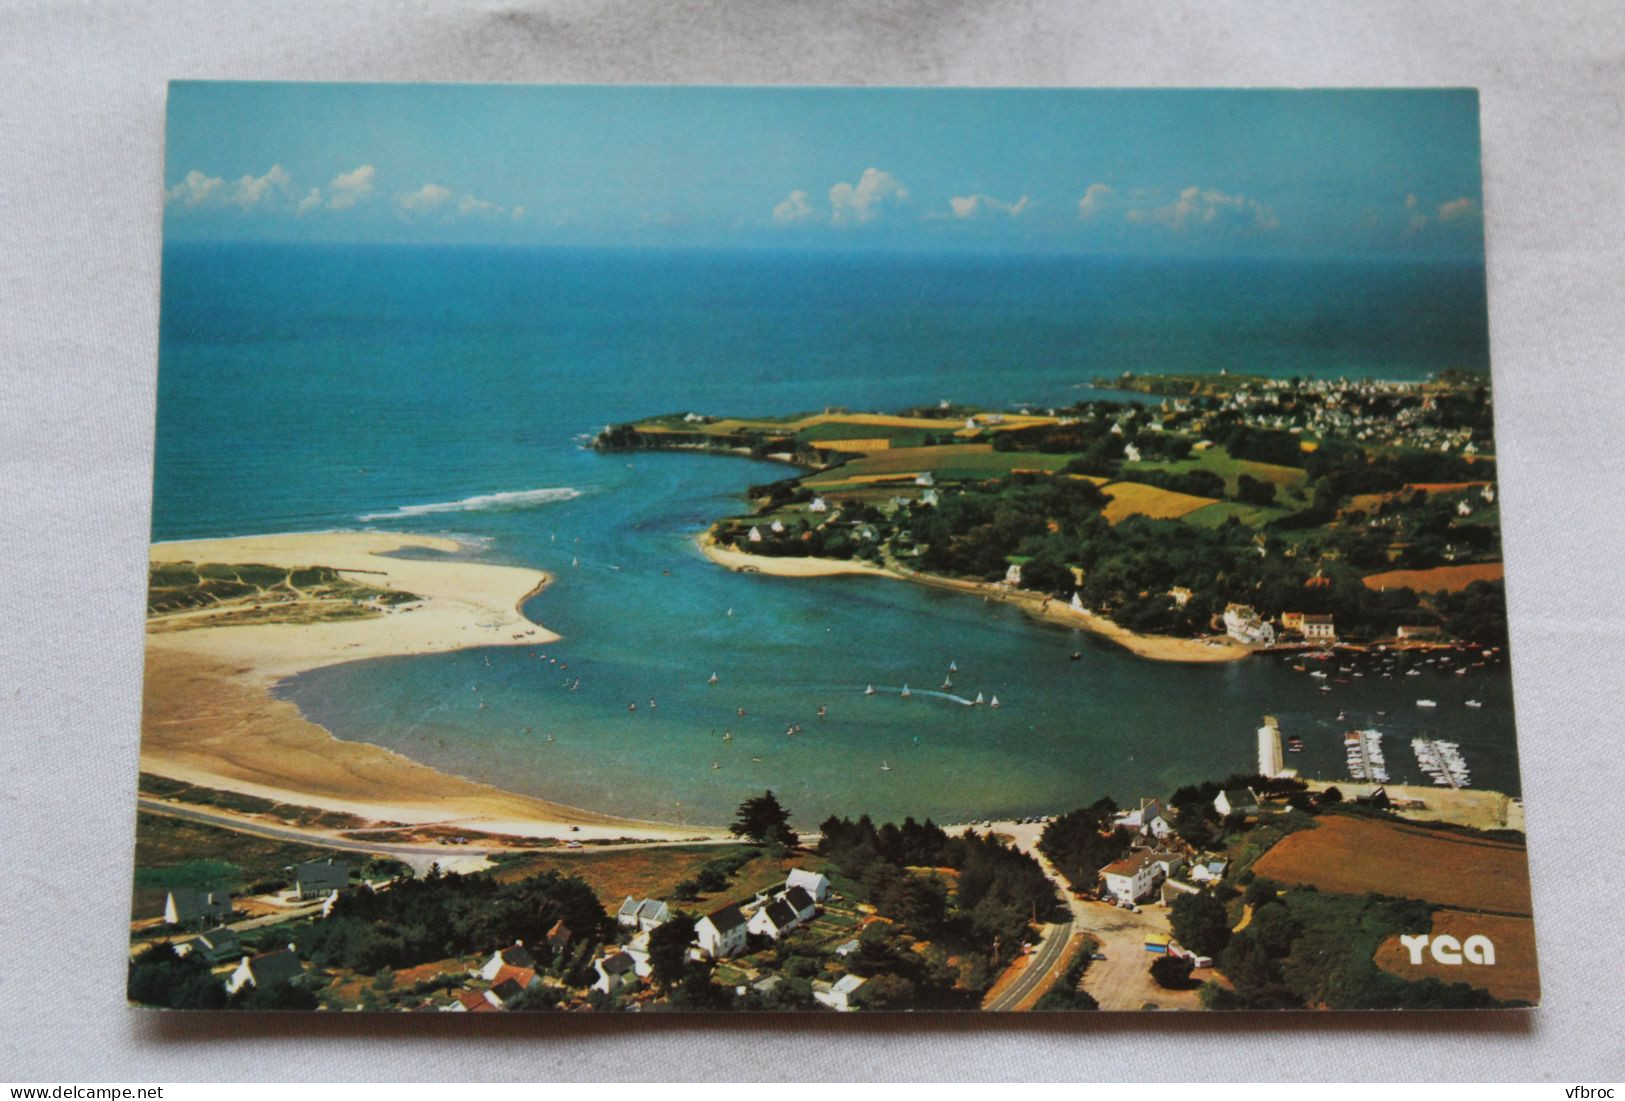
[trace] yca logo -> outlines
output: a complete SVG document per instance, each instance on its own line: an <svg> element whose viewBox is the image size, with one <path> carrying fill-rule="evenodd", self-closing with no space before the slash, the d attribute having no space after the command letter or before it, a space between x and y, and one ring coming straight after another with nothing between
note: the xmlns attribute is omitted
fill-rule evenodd
<svg viewBox="0 0 1625 1101"><path fill-rule="evenodd" d="M1433 960L1440 964L1453 966L1468 963L1478 965L1493 965L1495 961L1495 951L1493 943L1487 936L1473 935L1462 941L1453 936L1446 934L1431 937L1425 934L1417 935L1401 935L1399 941L1409 951L1411 965L1416 966L1422 965L1424 952L1429 950Z"/></svg>

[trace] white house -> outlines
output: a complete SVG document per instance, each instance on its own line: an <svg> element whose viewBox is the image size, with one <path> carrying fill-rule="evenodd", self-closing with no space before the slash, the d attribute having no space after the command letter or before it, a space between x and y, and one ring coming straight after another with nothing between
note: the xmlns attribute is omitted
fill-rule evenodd
<svg viewBox="0 0 1625 1101"><path fill-rule="evenodd" d="M922 487L929 487L934 485L934 474L930 471L925 471L916 476L914 480L914 485Z"/></svg>
<svg viewBox="0 0 1625 1101"><path fill-rule="evenodd" d="M292 945L284 949L279 949L254 956L243 956L238 966L226 980L225 987L228 994L235 994L246 986L262 989L284 983L296 984L302 980L305 970Z"/></svg>
<svg viewBox="0 0 1625 1101"><path fill-rule="evenodd" d="M1124 445L1123 453L1126 460L1130 462L1137 462L1141 461L1141 452L1132 442Z"/></svg>
<svg viewBox="0 0 1625 1101"><path fill-rule="evenodd" d="M666 923L670 918L669 908L664 901L648 898L637 900L628 895L617 912L617 923L624 927L647 931Z"/></svg>
<svg viewBox="0 0 1625 1101"><path fill-rule="evenodd" d="M785 883L785 890L799 886L810 895L814 902L826 901L831 891L830 881L823 874L794 867L788 874Z"/></svg>
<svg viewBox="0 0 1625 1101"><path fill-rule="evenodd" d="M1303 614L1300 629L1306 640L1331 643L1336 641L1334 617L1329 615Z"/></svg>
<svg viewBox="0 0 1625 1101"><path fill-rule="evenodd" d="M1004 584L1014 587L1020 586L1022 579L1022 568L1020 564L1013 563L1008 566L1004 580Z"/></svg>
<svg viewBox="0 0 1625 1101"><path fill-rule="evenodd" d="M1132 902L1149 894L1155 887L1163 871L1151 853L1141 850L1102 868L1100 874L1104 893L1121 901Z"/></svg>
<svg viewBox="0 0 1625 1101"><path fill-rule="evenodd" d="M770 530L775 534L781 534L785 531L785 527L781 520L775 518L770 526Z"/></svg>
<svg viewBox="0 0 1625 1101"><path fill-rule="evenodd" d="M648 978L652 973L652 965L649 952L650 938L650 931L642 931L635 935L624 948L623 952L633 959L635 973L642 978Z"/></svg>
<svg viewBox="0 0 1625 1101"><path fill-rule="evenodd" d="M209 930L175 946L176 954L184 958L196 952L211 964L221 962L239 954L241 947L237 933L223 925Z"/></svg>
<svg viewBox="0 0 1625 1101"><path fill-rule="evenodd" d="M855 1008L850 1003L851 996L866 982L865 978L849 974L832 983L819 980L812 983L813 998L819 1003L838 1012L850 1012Z"/></svg>
<svg viewBox="0 0 1625 1101"><path fill-rule="evenodd" d="M1191 869L1189 879L1194 883L1207 883L1219 881L1224 875L1228 865L1226 861L1221 859L1209 859L1195 864Z"/></svg>
<svg viewBox="0 0 1625 1101"><path fill-rule="evenodd" d="M301 900L310 900L324 897L337 890L343 890L348 886L351 868L349 862L330 860L307 862L294 866L295 896Z"/></svg>
<svg viewBox="0 0 1625 1101"><path fill-rule="evenodd" d="M479 973L484 980L491 981L504 966L525 969L533 969L537 966L534 957L521 940L517 940L513 945L495 951L482 967Z"/></svg>
<svg viewBox="0 0 1625 1101"><path fill-rule="evenodd" d="M695 931L699 950L702 955L715 959L728 957L738 953L745 947L748 933L748 923L737 904L729 904L703 917L696 922Z"/></svg>
<svg viewBox="0 0 1625 1101"><path fill-rule="evenodd" d="M939 504L939 497L937 491L932 488L927 488L921 495L919 499L919 504L923 506L935 506Z"/></svg>
<svg viewBox="0 0 1625 1101"><path fill-rule="evenodd" d="M164 921L168 924L189 924L196 921L220 922L230 914L232 908L230 894L224 891L212 891L208 892L187 888L178 888L167 893L164 911Z"/></svg>
<svg viewBox="0 0 1625 1101"><path fill-rule="evenodd" d="M823 513L828 511L828 505L822 497L815 496L809 504L808 508L810 512L817 513Z"/></svg>
<svg viewBox="0 0 1625 1101"><path fill-rule="evenodd" d="M1256 611L1250 606L1232 603L1226 607L1222 618L1227 633L1231 638L1249 645L1273 645L1275 638L1273 625L1261 619Z"/></svg>
<svg viewBox="0 0 1625 1101"><path fill-rule="evenodd" d="M1259 809L1257 795L1249 788L1239 788L1222 791L1215 797L1213 805L1222 818L1237 813L1245 815L1256 814Z"/></svg>
<svg viewBox="0 0 1625 1101"><path fill-rule="evenodd" d="M758 526L751 526L747 537L749 542L754 543L759 543L764 539Z"/></svg>
<svg viewBox="0 0 1625 1101"><path fill-rule="evenodd" d="M750 933L765 936L773 940L777 940L801 924L794 909L780 899L774 899L761 907L750 917L747 928Z"/></svg>
<svg viewBox="0 0 1625 1101"><path fill-rule="evenodd" d="M635 962L630 954L622 952L613 955L603 956L593 959L593 966L597 976L590 989L612 995L640 985L640 980L635 968Z"/></svg>
<svg viewBox="0 0 1625 1101"><path fill-rule="evenodd" d="M1089 610L1083 603L1079 592L1075 590L1069 603L1071 610L1081 615L1088 616L1092 614Z"/></svg>

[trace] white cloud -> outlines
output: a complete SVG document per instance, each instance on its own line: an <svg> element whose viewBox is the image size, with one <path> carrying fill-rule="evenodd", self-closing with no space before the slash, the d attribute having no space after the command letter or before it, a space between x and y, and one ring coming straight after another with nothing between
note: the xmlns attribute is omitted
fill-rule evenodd
<svg viewBox="0 0 1625 1101"><path fill-rule="evenodd" d="M323 196L320 188L311 187L305 197L301 199L295 208L295 214L301 216L321 207L323 203Z"/></svg>
<svg viewBox="0 0 1625 1101"><path fill-rule="evenodd" d="M376 173L374 166L367 164L333 178L329 188L330 193L326 204L333 210L343 210L353 208L359 203L368 199L373 192Z"/></svg>
<svg viewBox="0 0 1625 1101"><path fill-rule="evenodd" d="M279 164L274 164L263 176L255 177L245 174L235 184L229 201L246 210L264 201L284 198L289 194L291 179L286 170Z"/></svg>
<svg viewBox="0 0 1625 1101"><path fill-rule="evenodd" d="M831 222L836 225L861 224L869 222L880 216L886 204L908 200L909 192L901 183L887 172L871 167L865 169L856 185L840 182L830 187Z"/></svg>
<svg viewBox="0 0 1625 1101"><path fill-rule="evenodd" d="M1029 197L1024 195L1014 203L1005 202L985 193L974 193L970 195L951 197L949 203L955 217L962 219L974 218L984 213L993 214L1003 214L1013 218L1019 216L1029 205Z"/></svg>
<svg viewBox="0 0 1625 1101"><path fill-rule="evenodd" d="M1098 214L1115 196L1115 190L1107 184L1098 182L1089 185L1078 203L1078 211L1080 219L1087 220Z"/></svg>
<svg viewBox="0 0 1625 1101"><path fill-rule="evenodd" d="M1255 200L1241 195L1230 195L1214 189L1204 189L1191 186L1183 189L1175 201L1164 206L1134 208L1126 213L1127 220L1138 223L1154 223L1179 232L1191 226L1212 226L1243 231L1258 231L1274 229L1280 224L1269 208Z"/></svg>
<svg viewBox="0 0 1625 1101"><path fill-rule="evenodd" d="M800 223L814 218L817 214L807 201L809 195L806 191L798 189L792 191L787 198L773 207L772 216L775 223L783 225Z"/></svg>
<svg viewBox="0 0 1625 1101"><path fill-rule="evenodd" d="M466 217L497 215L505 213L504 208L497 204L468 194L461 199L458 205L458 211L461 216Z"/></svg>
<svg viewBox="0 0 1625 1101"><path fill-rule="evenodd" d="M1442 222L1448 222L1470 217L1477 212L1477 203L1471 197L1463 197L1440 204L1438 208L1437 219Z"/></svg>
<svg viewBox="0 0 1625 1101"><path fill-rule="evenodd" d="M408 212L422 212L431 210L443 204L453 196L452 190L430 182L415 191L398 196L399 205Z"/></svg>
<svg viewBox="0 0 1625 1101"><path fill-rule="evenodd" d="M197 207L218 198L225 185L223 178L208 176L199 170L193 169L181 181L165 192L165 201L170 202L180 202L189 207Z"/></svg>

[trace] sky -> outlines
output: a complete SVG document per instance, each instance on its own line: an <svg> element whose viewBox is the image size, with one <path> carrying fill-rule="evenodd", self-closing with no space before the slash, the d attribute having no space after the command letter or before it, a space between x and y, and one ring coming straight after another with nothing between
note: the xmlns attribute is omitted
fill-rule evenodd
<svg viewBox="0 0 1625 1101"><path fill-rule="evenodd" d="M988 90L222 83L178 82L170 86L164 203L168 241L270 241L888 250L911 251L1482 260L1483 245L1477 95L1471 90Z"/></svg>

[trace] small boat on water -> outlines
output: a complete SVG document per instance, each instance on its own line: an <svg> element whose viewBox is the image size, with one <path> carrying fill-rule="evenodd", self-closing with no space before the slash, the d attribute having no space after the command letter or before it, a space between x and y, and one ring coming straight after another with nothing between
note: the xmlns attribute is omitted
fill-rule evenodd
<svg viewBox="0 0 1625 1101"><path fill-rule="evenodd" d="M745 717L747 711L741 706L736 708L736 713L738 717Z"/></svg>
<svg viewBox="0 0 1625 1101"><path fill-rule="evenodd" d="M1436 701L1429 699L1418 699L1416 702L1416 706L1420 708L1433 708L1437 707Z"/></svg>
<svg viewBox="0 0 1625 1101"><path fill-rule="evenodd" d="M905 683L900 692L900 696L906 698L911 696L912 694L907 684Z"/></svg>
<svg viewBox="0 0 1625 1101"><path fill-rule="evenodd" d="M1001 706L997 696L995 695L991 697L989 704L990 708L998 709Z"/></svg>
<svg viewBox="0 0 1625 1101"><path fill-rule="evenodd" d="M817 710L817 715L820 719L826 717L827 713L827 707L823 705L820 705Z"/></svg>
<svg viewBox="0 0 1625 1101"><path fill-rule="evenodd" d="M708 679L708 684L715 686L719 680L717 673L713 672Z"/></svg>
<svg viewBox="0 0 1625 1101"><path fill-rule="evenodd" d="M637 706L635 702L629 703L628 708L629 712L634 712L637 710Z"/></svg>
<svg viewBox="0 0 1625 1101"><path fill-rule="evenodd" d="M714 770L720 769L720 762L714 759L710 766Z"/></svg>
<svg viewBox="0 0 1625 1101"><path fill-rule="evenodd" d="M984 703L984 695L979 691L972 705L980 705Z"/></svg>
<svg viewBox="0 0 1625 1101"><path fill-rule="evenodd" d="M891 771L891 767L887 762L883 760L880 770L884 772L888 772Z"/></svg>
<svg viewBox="0 0 1625 1101"><path fill-rule="evenodd" d="M734 609L731 607L729 607L726 612L726 616L731 618L734 614Z"/></svg>
<svg viewBox="0 0 1625 1101"><path fill-rule="evenodd" d="M730 731L725 730L722 740L725 742L730 742L734 739Z"/></svg>
<svg viewBox="0 0 1625 1101"><path fill-rule="evenodd" d="M549 744L555 743L556 739L554 735L551 732L546 735L545 741Z"/></svg>
<svg viewBox="0 0 1625 1101"><path fill-rule="evenodd" d="M1482 708L1482 702L1475 699L1471 699L1464 702L1466 707L1477 709Z"/></svg>
<svg viewBox="0 0 1625 1101"><path fill-rule="evenodd" d="M875 689L873 685L869 684L865 689L863 695L875 695Z"/></svg>
<svg viewBox="0 0 1625 1101"><path fill-rule="evenodd" d="M954 686L950 677L946 677L940 688L945 691L950 689Z"/></svg>
<svg viewBox="0 0 1625 1101"><path fill-rule="evenodd" d="M1079 661L1082 657L1082 651L1075 651L1070 654L1069 660L1074 661Z"/></svg>
<svg viewBox="0 0 1625 1101"><path fill-rule="evenodd" d="M947 670L951 673L958 672L957 660L952 660Z"/></svg>

